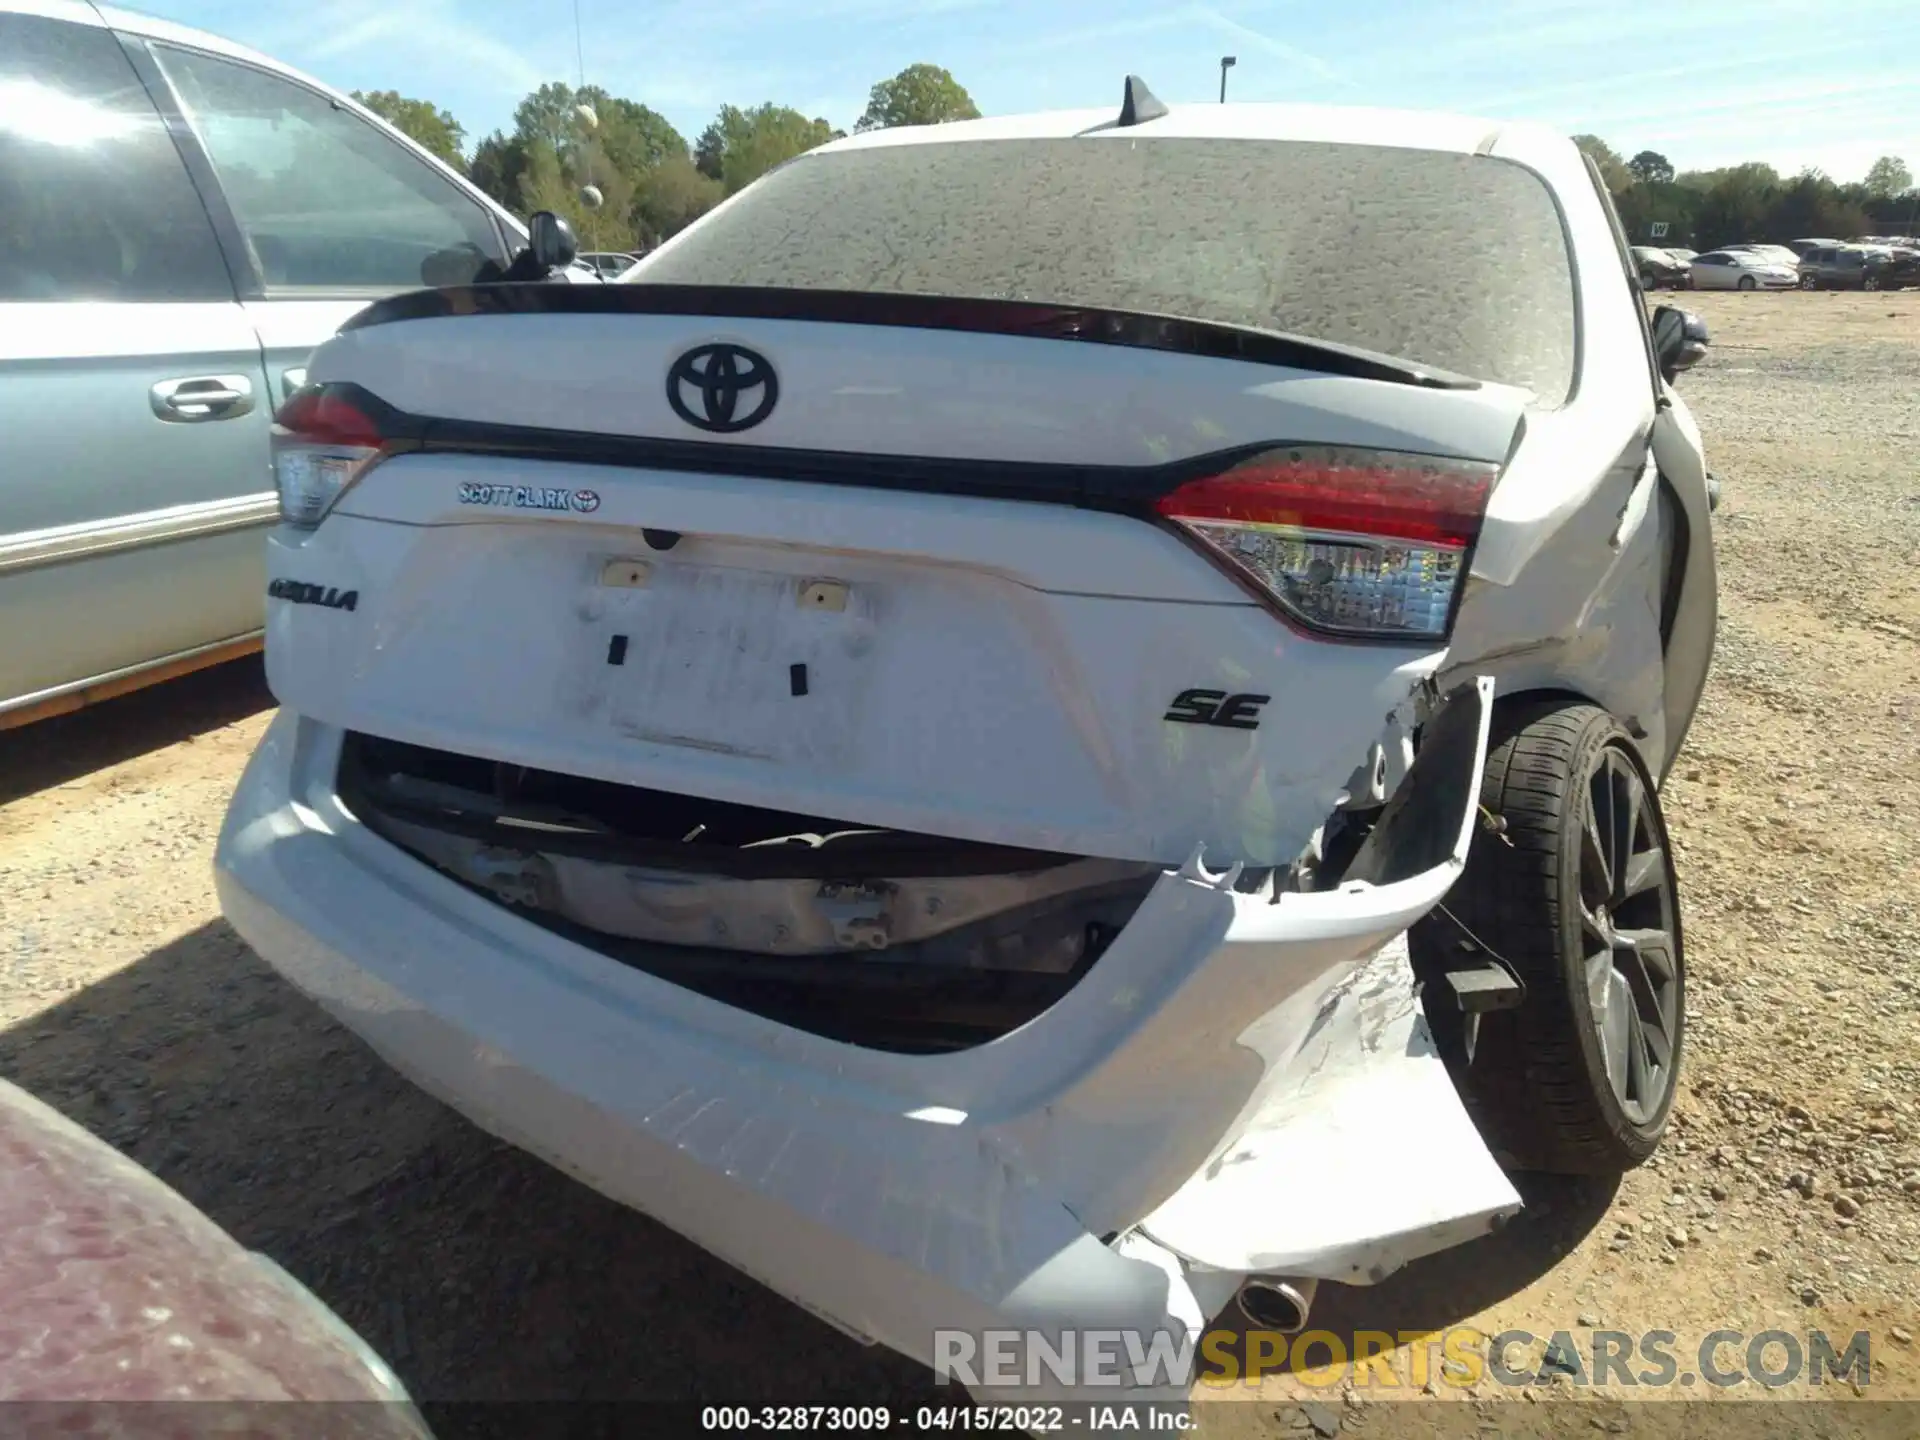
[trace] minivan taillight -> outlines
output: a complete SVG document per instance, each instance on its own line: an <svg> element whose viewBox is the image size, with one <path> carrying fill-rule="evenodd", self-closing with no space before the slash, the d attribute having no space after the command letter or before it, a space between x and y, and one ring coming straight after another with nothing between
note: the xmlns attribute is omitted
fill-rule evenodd
<svg viewBox="0 0 1920 1440"><path fill-rule="evenodd" d="M1157 502L1157 513L1199 542L1203 553L1253 585L1291 619L1309 630L1355 638L1427 641L1445 638L1499 467L1483 463L1351 448L1300 446L1263 452L1218 475L1187 482Z"/></svg>
<svg viewBox="0 0 1920 1440"><path fill-rule="evenodd" d="M281 519L286 524L307 530L318 526L343 493L387 453L387 438L370 412L374 407L360 401L353 387L318 384L297 389L277 412L272 433L272 453Z"/></svg>

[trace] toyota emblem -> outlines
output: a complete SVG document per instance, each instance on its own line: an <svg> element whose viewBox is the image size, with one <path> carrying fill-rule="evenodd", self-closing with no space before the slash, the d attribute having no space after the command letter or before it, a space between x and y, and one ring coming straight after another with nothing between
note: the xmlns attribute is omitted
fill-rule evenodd
<svg viewBox="0 0 1920 1440"><path fill-rule="evenodd" d="M756 426L772 412L778 397L778 381L767 358L742 346L715 342L692 349L678 356L667 373L667 397L674 412L689 424L708 432L735 433Z"/></svg>

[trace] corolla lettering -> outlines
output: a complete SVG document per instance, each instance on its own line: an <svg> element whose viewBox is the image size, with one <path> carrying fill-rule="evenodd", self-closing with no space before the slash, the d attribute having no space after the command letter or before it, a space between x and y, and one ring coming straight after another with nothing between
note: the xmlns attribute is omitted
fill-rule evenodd
<svg viewBox="0 0 1920 1440"><path fill-rule="evenodd" d="M270 580L267 593L271 598L283 600L293 604L312 605L351 612L357 608L358 592L354 590L342 591L335 587L283 578Z"/></svg>

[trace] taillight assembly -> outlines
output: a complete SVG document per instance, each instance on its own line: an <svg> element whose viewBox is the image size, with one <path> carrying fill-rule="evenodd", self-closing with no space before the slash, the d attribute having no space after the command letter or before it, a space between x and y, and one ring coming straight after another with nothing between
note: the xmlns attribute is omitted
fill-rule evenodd
<svg viewBox="0 0 1920 1440"><path fill-rule="evenodd" d="M1263 452L1217 475L1187 482L1155 503L1158 514L1195 540L1209 557L1253 586L1287 616L1309 630L1353 638L1428 640L1445 638L1498 468L1491 464L1341 447L1299 446Z"/></svg>
<svg viewBox="0 0 1920 1440"><path fill-rule="evenodd" d="M317 527L345 492L388 453L391 441L376 417L380 406L354 386L318 384L303 387L288 398L276 414L271 443L281 521L302 530Z"/></svg>

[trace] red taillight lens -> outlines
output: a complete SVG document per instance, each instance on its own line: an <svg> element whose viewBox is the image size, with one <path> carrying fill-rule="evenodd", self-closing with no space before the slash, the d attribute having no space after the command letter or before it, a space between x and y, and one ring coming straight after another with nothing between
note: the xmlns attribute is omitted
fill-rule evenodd
<svg viewBox="0 0 1920 1440"><path fill-rule="evenodd" d="M287 399L275 416L275 424L304 443L325 443L378 448L384 439L378 424L345 393L324 385L311 385L298 390Z"/></svg>
<svg viewBox="0 0 1920 1440"><path fill-rule="evenodd" d="M282 522L302 529L317 526L346 490L383 456L386 439L377 421L347 393L326 385L313 385L294 392L277 412L272 440L273 458Z"/></svg>
<svg viewBox="0 0 1920 1440"><path fill-rule="evenodd" d="M1158 513L1198 540L1216 560L1252 580L1291 616L1311 629L1356 637L1431 640L1445 637L1471 546L1477 538L1498 467L1488 464L1337 447L1291 447L1255 456L1224 473L1186 483L1157 503Z"/></svg>

